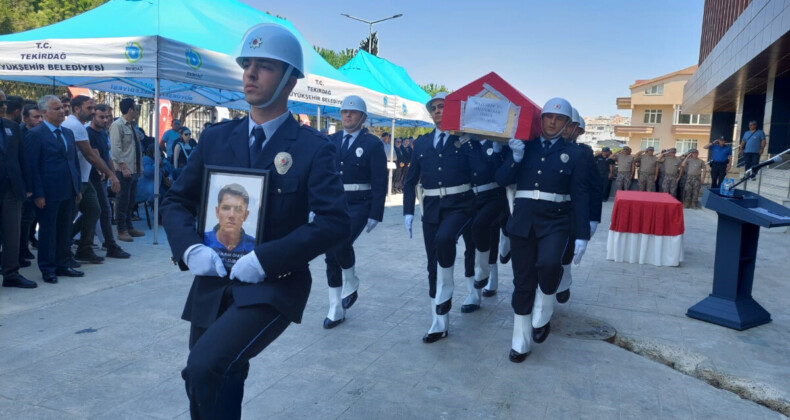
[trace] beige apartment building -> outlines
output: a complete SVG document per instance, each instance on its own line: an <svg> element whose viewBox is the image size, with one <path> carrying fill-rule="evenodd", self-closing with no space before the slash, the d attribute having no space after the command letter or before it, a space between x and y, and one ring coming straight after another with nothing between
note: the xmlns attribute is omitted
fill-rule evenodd
<svg viewBox="0 0 790 420"><path fill-rule="evenodd" d="M710 141L711 114L681 114L681 105L683 101L684 87L698 67L695 65L684 69L648 80L637 80L630 86L631 96L617 98L617 109L631 110L631 118L630 125L615 125L615 134L628 139L628 144L635 153L653 145L656 154L665 149L676 147L679 155L693 148L700 149L700 159L707 160L707 150L701 148Z"/></svg>

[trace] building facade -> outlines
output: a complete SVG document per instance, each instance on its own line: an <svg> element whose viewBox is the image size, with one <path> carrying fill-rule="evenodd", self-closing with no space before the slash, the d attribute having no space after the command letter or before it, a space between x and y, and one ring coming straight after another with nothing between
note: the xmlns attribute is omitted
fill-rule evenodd
<svg viewBox="0 0 790 420"><path fill-rule="evenodd" d="M658 154L663 149L676 148L679 155L693 148L700 149L700 159L707 159L707 150L702 149L703 144L707 144L710 136L711 114L688 114L681 111L685 84L695 72L698 66L692 66L681 70L647 80L638 80L629 87L631 92L631 96L617 98L618 109L631 110L631 124L616 125L614 129L615 134L628 139L627 144L636 152L652 146Z"/></svg>
<svg viewBox="0 0 790 420"><path fill-rule="evenodd" d="M612 142L610 141L625 142L629 141L627 137L619 136L615 133L615 127L619 125L630 125L630 118L619 115L611 116L583 117L586 124L585 133L577 139L578 142L588 144L596 150L600 150L602 145L598 142Z"/></svg>
<svg viewBox="0 0 790 420"><path fill-rule="evenodd" d="M703 113L712 115L711 133L713 138L723 134L727 140L733 140L734 154L738 154L740 140L748 129L748 123L754 119L766 135L766 144L761 161L790 149L790 2L786 0L705 0L700 48L699 69L689 80L684 93L682 108L685 113ZM756 180L746 182L746 188L778 202L790 202L790 165L786 162L771 169L760 171Z"/></svg>

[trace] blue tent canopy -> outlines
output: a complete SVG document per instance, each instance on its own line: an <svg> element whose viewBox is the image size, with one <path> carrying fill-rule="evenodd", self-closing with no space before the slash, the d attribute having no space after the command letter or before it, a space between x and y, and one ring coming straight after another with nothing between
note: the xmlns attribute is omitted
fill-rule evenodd
<svg viewBox="0 0 790 420"><path fill-rule="evenodd" d="M405 69L387 60L370 54L363 50L359 50L351 60L339 69L340 73L348 77L363 86L375 90L385 92L413 101L423 104L429 100L430 96L410 77Z"/></svg>

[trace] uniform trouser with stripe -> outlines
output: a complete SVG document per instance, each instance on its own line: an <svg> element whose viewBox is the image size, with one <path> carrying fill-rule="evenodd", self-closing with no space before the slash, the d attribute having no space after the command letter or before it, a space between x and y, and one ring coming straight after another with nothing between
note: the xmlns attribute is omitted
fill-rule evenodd
<svg viewBox="0 0 790 420"><path fill-rule="evenodd" d="M457 240L471 220L472 214L466 210L442 210L439 223L422 222L424 242L428 261L429 285L429 294L431 298L435 298L436 291L437 269L437 264L445 268L453 266L456 256L456 244Z"/></svg>
<svg viewBox="0 0 790 420"><path fill-rule="evenodd" d="M355 256L353 244L365 227L367 223L371 205L369 201L364 202L348 203L349 213L351 220L351 234L348 240L328 251L325 258L326 266L326 273L329 287L342 287L342 269L349 269L355 265Z"/></svg>
<svg viewBox="0 0 790 420"><path fill-rule="evenodd" d="M208 328L192 326L190 334L190 351L186 368L182 370L182 376L185 381L186 391L190 401L190 411L192 419L240 419L244 385L249 369L249 360L257 355L279 336L291 322L273 307L265 304L241 307L233 305L229 287L224 296L219 318Z"/></svg>
<svg viewBox="0 0 790 420"><path fill-rule="evenodd" d="M512 297L512 306L516 315L529 315L532 311L537 287L539 286L544 294L551 295L557 291L562 275L562 257L569 239L569 233L567 229L551 232L538 237L533 228L527 238L510 233L512 262L514 277L514 289Z"/></svg>

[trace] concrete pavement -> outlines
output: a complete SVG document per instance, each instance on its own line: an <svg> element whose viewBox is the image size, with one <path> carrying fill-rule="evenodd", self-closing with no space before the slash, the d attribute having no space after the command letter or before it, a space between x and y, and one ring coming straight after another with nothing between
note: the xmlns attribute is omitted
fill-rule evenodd
<svg viewBox="0 0 790 420"><path fill-rule="evenodd" d="M579 267L575 266L571 302L557 307L552 335L521 365L507 361L512 325L512 273L509 266L500 266L500 291L473 314L459 313L466 294L460 267L456 269L456 286L449 338L427 346L420 339L431 323L420 222L415 223L415 238L409 241L403 229L400 206L388 207L382 224L357 242L358 273L361 279L360 298L339 327L326 331L320 326L326 313L327 290L322 258L312 263L313 288L302 325L294 325L253 361L245 392L244 418L368 419L373 418L558 418L678 418L784 418L790 385L790 359L786 344L790 335L790 314L785 303L790 288L783 270L790 256L790 234L762 233L753 295L773 316L774 322L742 333L684 317L686 309L710 293L716 215L706 210L686 210L685 263L676 268L608 262L604 258L610 204L604 207L605 219ZM35 269L24 269L22 273L40 283L36 290L0 288L0 418L17 419L155 419L188 418L187 403L180 374L187 356L188 324L178 319L192 278L172 265L163 234L160 245L151 245L151 230L146 237L124 246L134 256L128 261L113 260L85 268L86 278L61 280L57 285L44 284ZM615 344L589 339L579 330L597 321L618 330ZM743 398L739 394L771 406L773 410Z"/></svg>

